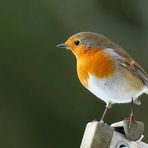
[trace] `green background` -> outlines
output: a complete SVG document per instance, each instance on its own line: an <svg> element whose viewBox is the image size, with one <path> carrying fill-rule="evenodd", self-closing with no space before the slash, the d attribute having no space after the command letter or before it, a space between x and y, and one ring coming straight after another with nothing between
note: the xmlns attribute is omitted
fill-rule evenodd
<svg viewBox="0 0 148 148"><path fill-rule="evenodd" d="M104 111L105 104L94 96L84 88L81 85L78 80L75 67L76 63L74 56L67 50L56 48L56 45L65 41L72 34L82 31L91 31L100 33L105 35L126 49L134 59L148 71L148 61L147 57L148 53L148 1L144 0L89 0L10 0L2 0L0 6L0 83L0 148L79 148L85 127L87 123L95 119L99 119ZM109 124L123 119L130 114L130 104L124 104L122 105L113 105L113 107L107 115L105 121ZM135 106L135 116L137 120L145 122L144 141L148 143L148 118L147 114L148 110L148 96L144 95L141 98L142 106Z"/></svg>

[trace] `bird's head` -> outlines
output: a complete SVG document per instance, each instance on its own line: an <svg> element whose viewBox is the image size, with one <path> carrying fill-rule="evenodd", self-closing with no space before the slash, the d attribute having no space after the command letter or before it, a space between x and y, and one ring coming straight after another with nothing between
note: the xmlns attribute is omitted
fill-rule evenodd
<svg viewBox="0 0 148 148"><path fill-rule="evenodd" d="M75 34L68 38L66 42L58 45L57 47L62 48L66 48L71 50L76 57L77 58L81 56L81 57L83 56L92 54L98 51L99 50L103 49L108 44L110 44L110 40L109 40L103 36L99 34L91 32L82 32Z"/></svg>

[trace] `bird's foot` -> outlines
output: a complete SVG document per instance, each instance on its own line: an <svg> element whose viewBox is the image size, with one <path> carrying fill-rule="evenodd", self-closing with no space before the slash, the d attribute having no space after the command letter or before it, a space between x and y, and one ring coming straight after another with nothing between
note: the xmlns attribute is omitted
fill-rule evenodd
<svg viewBox="0 0 148 148"><path fill-rule="evenodd" d="M133 123L136 123L136 119L132 116L131 116L126 119L129 123L128 128L130 129Z"/></svg>
<svg viewBox="0 0 148 148"><path fill-rule="evenodd" d="M101 122L99 123L104 124L104 121L102 120L99 121Z"/></svg>

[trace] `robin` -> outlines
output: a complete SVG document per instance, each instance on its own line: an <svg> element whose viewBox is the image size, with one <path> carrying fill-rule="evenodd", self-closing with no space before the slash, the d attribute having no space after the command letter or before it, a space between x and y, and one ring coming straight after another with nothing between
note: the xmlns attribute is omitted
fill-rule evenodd
<svg viewBox="0 0 148 148"><path fill-rule="evenodd" d="M138 97L144 93L148 94L148 75L141 66L136 63L131 56L118 45L114 43L110 40L102 35L96 33L90 32L81 32L71 36L66 42L58 45L57 47L70 49L75 56L77 61L77 71L78 77L83 86L91 92L97 97L104 101L106 103L106 107L100 121L103 122L105 116L108 109L110 109L112 104L119 103L131 103L132 105L130 119L132 119L133 115L133 103L140 105L141 104Z"/></svg>

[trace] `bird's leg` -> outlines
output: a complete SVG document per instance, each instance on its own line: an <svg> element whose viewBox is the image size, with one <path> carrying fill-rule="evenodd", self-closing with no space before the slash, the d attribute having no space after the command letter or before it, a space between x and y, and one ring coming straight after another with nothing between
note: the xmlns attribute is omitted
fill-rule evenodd
<svg viewBox="0 0 148 148"><path fill-rule="evenodd" d="M134 114L134 106L133 99L132 97L131 106L131 113L129 119L129 128L130 128L132 123L134 120L133 116Z"/></svg>
<svg viewBox="0 0 148 148"><path fill-rule="evenodd" d="M106 114L109 108L110 110L112 103L110 102L108 103L107 103L106 107L101 118L100 122L103 123L105 121L103 121Z"/></svg>

